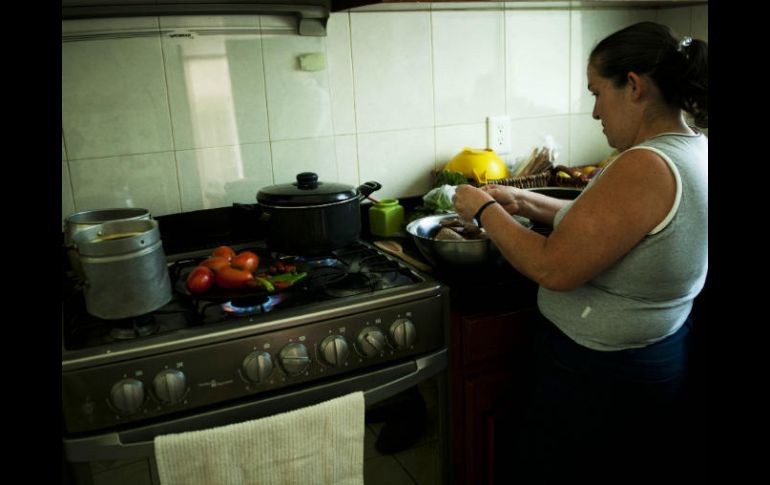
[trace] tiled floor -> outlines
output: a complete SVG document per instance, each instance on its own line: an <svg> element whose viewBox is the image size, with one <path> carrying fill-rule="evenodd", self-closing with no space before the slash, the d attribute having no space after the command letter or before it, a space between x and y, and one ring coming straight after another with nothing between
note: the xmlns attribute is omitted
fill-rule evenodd
<svg viewBox="0 0 770 485"><path fill-rule="evenodd" d="M417 443L409 449L391 454L380 454L375 447L375 441L384 424L383 422L371 422L366 424L364 446L364 485L440 485L439 459L440 455L437 422L437 404L435 383L430 381L419 386L420 392L425 400L428 413L428 420L425 431Z"/></svg>

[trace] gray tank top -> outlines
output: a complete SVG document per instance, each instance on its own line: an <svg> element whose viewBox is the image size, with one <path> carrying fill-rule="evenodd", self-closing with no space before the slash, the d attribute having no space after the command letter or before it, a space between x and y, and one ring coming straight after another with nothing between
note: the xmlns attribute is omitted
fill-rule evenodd
<svg viewBox="0 0 770 485"><path fill-rule="evenodd" d="M688 317L693 300L704 286L708 264L708 140L702 133L694 135L660 134L628 150L641 149L654 151L667 162L675 177L677 188L675 201L667 217L622 259L581 287L561 293L539 287L538 305L542 313L572 340L591 349L606 351L645 347L676 332ZM556 214L553 226L557 226L572 205L573 200ZM593 180L584 190L590 190Z"/></svg>

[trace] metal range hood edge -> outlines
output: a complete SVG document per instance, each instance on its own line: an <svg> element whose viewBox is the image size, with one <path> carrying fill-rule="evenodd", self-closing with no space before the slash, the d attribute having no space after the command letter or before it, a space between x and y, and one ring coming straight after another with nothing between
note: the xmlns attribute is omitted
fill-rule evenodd
<svg viewBox="0 0 770 485"><path fill-rule="evenodd" d="M297 34L305 36L326 36L326 29L331 7L331 0L62 0L62 20L122 17L157 16L226 15L289 15L297 18Z"/></svg>

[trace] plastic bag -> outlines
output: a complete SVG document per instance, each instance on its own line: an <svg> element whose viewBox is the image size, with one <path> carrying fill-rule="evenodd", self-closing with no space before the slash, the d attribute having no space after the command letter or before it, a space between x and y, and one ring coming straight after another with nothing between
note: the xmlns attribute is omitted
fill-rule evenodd
<svg viewBox="0 0 770 485"><path fill-rule="evenodd" d="M454 212L454 206L452 200L455 194L456 186L446 184L431 190L423 196L423 200L424 206L437 212Z"/></svg>
<svg viewBox="0 0 770 485"><path fill-rule="evenodd" d="M555 165L559 155L558 148L552 135L544 135L542 145L534 148L529 157L518 157L512 167L510 167L510 172L512 177L519 177L537 174L542 172Z"/></svg>

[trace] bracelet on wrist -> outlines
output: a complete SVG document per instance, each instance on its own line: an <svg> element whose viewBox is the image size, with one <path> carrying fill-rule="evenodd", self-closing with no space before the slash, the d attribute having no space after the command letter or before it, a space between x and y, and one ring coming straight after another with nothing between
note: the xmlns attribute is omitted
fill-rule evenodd
<svg viewBox="0 0 770 485"><path fill-rule="evenodd" d="M486 202L479 208L474 217L474 219L476 222L479 228L480 228L484 227L482 226L481 217L484 210L491 205L498 203L494 200L491 200Z"/></svg>

